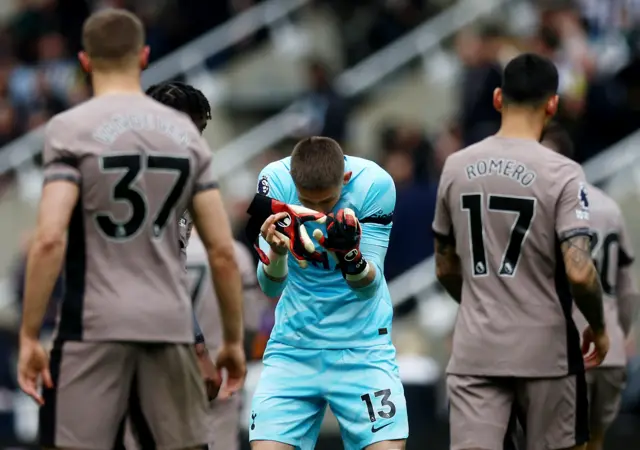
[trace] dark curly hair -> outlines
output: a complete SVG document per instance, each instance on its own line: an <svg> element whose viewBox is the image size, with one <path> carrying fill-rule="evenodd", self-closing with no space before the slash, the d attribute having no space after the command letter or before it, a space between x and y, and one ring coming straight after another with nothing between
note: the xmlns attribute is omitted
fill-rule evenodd
<svg viewBox="0 0 640 450"><path fill-rule="evenodd" d="M145 93L157 101L188 115L196 122L203 122L204 125L211 118L211 107L205 95L199 90L188 84L177 81L172 81L150 86Z"/></svg>

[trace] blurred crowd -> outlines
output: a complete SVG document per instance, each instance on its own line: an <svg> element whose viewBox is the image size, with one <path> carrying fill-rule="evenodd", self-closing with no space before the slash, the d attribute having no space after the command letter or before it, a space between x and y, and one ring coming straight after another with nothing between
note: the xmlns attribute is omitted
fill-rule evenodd
<svg viewBox="0 0 640 450"><path fill-rule="evenodd" d="M81 29L84 19L96 9L107 7L125 7L135 12L143 21L146 27L148 42L152 48L151 61L157 59L214 27L226 21L232 16L262 0L196 1L158 0L151 1L135 0L5 0L15 2L15 10L0 27L0 146L45 123L52 116L86 99L90 93L86 77L79 69L75 55L81 48ZM219 63L230 55L222 54L207 62L210 66ZM243 47L252 43L252 38L238 46ZM241 48L233 48L230 52L237 51Z"/></svg>
<svg viewBox="0 0 640 450"><path fill-rule="evenodd" d="M413 124L390 119L380 124L376 159L392 176L398 189L394 223L385 264L385 275L389 281L433 254L433 235L423 226L432 222L439 174L447 156L496 132L501 118L492 105L493 90L500 85L502 68L519 51L535 51L555 61L560 73L561 108L557 118L573 135L579 162L583 162L640 127L640 1L589 0L532 0L534 25L529 34L512 33L509 24L488 22L460 31L452 42L461 70L457 114L439 129L425 129L418 117ZM171 0L20 0L13 17L0 28L0 146L47 121L48 117L86 99L89 93L86 77L78 72L75 54L80 48L81 21L94 9L108 6L129 7L145 21L154 60L262 0L197 1ZM401 0L387 1L350 0L323 0L331 5L340 21L345 57L348 66L406 33L439 10L447 1ZM355 106L335 89L331 71L322 60L313 59L307 65L308 90L300 100L313 118L301 134L317 134L332 137L349 147L348 124ZM640 414L640 359L631 361L629 385L622 409ZM250 353L259 357L272 325L273 314L265 314ZM8 363L0 366L0 412L2 416L3 392L16 390ZM0 327L0 355L9 354L15 345L15 334ZM283 154L275 151L263 153L247 171L255 172ZM258 35L226 53L206 62L211 67L262 38ZM25 264L22 255L14 265L14 286L20 286ZM243 218L247 199L232 202L231 216ZM16 287L13 297L18 305L22 294ZM53 326L54 309L48 312L49 326ZM243 239L241 222L237 228L237 238ZM0 418L0 435L5 422Z"/></svg>

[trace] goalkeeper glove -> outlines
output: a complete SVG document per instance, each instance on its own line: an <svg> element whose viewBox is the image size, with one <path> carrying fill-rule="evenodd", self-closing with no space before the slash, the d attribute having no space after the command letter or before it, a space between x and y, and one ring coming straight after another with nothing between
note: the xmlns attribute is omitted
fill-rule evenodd
<svg viewBox="0 0 640 450"><path fill-rule="evenodd" d="M287 213L286 217L276 223L276 234L286 242L289 250L301 268L307 268L307 261L322 261L320 253L315 251L315 247L305 228L304 223L311 222L324 223L327 217L323 214L297 205L289 205L261 194L256 194L247 211L250 217L246 230L248 239L253 243L260 259L265 265L269 265L270 261L267 255L262 251L257 243L258 236L263 223L272 215L280 213Z"/></svg>
<svg viewBox="0 0 640 450"><path fill-rule="evenodd" d="M323 248L332 254L342 272L344 278L348 281L357 281L365 277L368 272L368 263L363 257L360 251L360 243L362 230L359 222L353 210L346 208L338 211L335 215L331 214L327 215L326 224L327 235L326 238L320 230L315 230L313 236Z"/></svg>

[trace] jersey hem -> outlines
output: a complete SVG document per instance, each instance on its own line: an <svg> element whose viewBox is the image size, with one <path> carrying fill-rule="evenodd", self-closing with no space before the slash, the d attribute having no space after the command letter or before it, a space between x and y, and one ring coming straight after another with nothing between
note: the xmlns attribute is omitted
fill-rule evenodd
<svg viewBox="0 0 640 450"><path fill-rule="evenodd" d="M370 349L375 347L379 347L388 346L393 344L390 340L386 341L381 341L370 344L364 345L349 345L334 347L329 344L328 345L308 346L301 346L287 341L274 338L270 338L269 341L275 343L302 350L341 350L364 349Z"/></svg>
<svg viewBox="0 0 640 450"><path fill-rule="evenodd" d="M564 232L559 235L560 242L563 242L574 237L580 236L584 236L593 237L593 231L588 228L574 228L576 229L571 229Z"/></svg>
<svg viewBox="0 0 640 450"><path fill-rule="evenodd" d="M55 181L67 181L72 183L78 185L80 184L80 180L79 177L67 174L55 174L53 175L45 176L44 180L43 181L44 184Z"/></svg>
<svg viewBox="0 0 640 450"><path fill-rule="evenodd" d="M97 337L91 338L72 336L56 335L53 340L55 343L76 342L109 343L113 343L117 342L120 343L143 344L174 344L178 345L185 344L196 344L195 337L192 333L191 337L184 340L180 339L174 340L168 340L165 338L152 339L154 338L137 338L129 337L107 338L103 338Z"/></svg>
<svg viewBox="0 0 640 450"><path fill-rule="evenodd" d="M219 185L218 182L209 182L211 183L207 183L200 185L196 185L194 191L194 193L198 193L203 191L215 189L219 189Z"/></svg>

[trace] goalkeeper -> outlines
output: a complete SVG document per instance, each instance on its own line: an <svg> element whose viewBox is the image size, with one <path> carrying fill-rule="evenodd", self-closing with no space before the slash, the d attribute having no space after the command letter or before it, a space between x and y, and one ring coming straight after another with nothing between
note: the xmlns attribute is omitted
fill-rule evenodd
<svg viewBox="0 0 640 450"><path fill-rule="evenodd" d="M361 158L345 156L337 142L325 137L311 137L299 142L289 157L268 165L259 176L257 194L249 210L248 234L259 239L260 259L258 277L261 288L269 297L279 297L274 327L264 355L264 368L253 400L249 426L252 450L314 449L325 409L329 404L339 423L346 450L404 450L408 431L406 404L396 362L396 353L390 337L393 310L383 271L395 203L395 188L391 177L375 163Z"/></svg>

